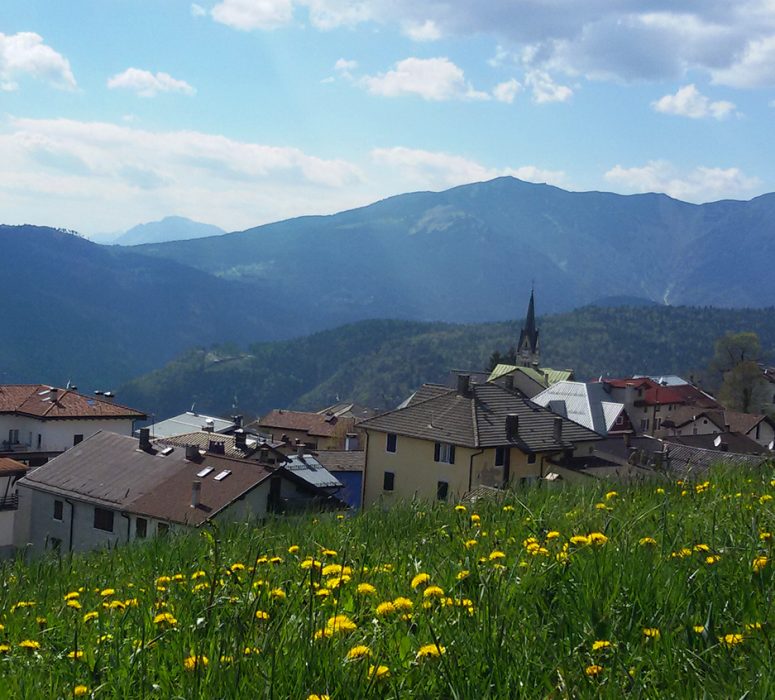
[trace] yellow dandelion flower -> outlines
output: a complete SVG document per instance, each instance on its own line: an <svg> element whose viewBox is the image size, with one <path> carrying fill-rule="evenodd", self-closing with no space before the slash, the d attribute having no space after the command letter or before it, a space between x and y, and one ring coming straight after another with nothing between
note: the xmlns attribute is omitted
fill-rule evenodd
<svg viewBox="0 0 775 700"><path fill-rule="evenodd" d="M330 576L342 573L342 565L334 563L324 566L321 572L323 576Z"/></svg>
<svg viewBox="0 0 775 700"><path fill-rule="evenodd" d="M411 611L413 607L413 603L410 599L403 597L396 597L392 602L395 610L400 611Z"/></svg>
<svg viewBox="0 0 775 700"><path fill-rule="evenodd" d="M643 633L644 637L652 639L660 639L661 635L659 628L643 628Z"/></svg>
<svg viewBox="0 0 775 700"><path fill-rule="evenodd" d="M465 513L468 511L467 510L466 506L459 504L454 507L455 511L459 513Z"/></svg>
<svg viewBox="0 0 775 700"><path fill-rule="evenodd" d="M249 646L244 648L243 653L244 656L247 656L259 654L261 650L257 647L251 647Z"/></svg>
<svg viewBox="0 0 775 700"><path fill-rule="evenodd" d="M244 564L240 562L235 562L237 563L233 563L230 567L230 571L233 573L237 573L236 572L245 570L245 568L246 568Z"/></svg>
<svg viewBox="0 0 775 700"><path fill-rule="evenodd" d="M276 588L271 590L269 594L271 598L278 600L285 600L287 597L287 595L283 589L279 588Z"/></svg>
<svg viewBox="0 0 775 700"><path fill-rule="evenodd" d="M560 537L560 532L558 531L549 531L546 535L546 541L550 540L555 539Z"/></svg>
<svg viewBox="0 0 775 700"><path fill-rule="evenodd" d="M75 650L69 652L67 656L70 660L83 660L85 657L85 653L81 650Z"/></svg>
<svg viewBox="0 0 775 700"><path fill-rule="evenodd" d="M359 660L364 659L370 657L371 651L369 647L365 645L358 645L353 647L347 652L346 659L349 661Z"/></svg>
<svg viewBox="0 0 775 700"><path fill-rule="evenodd" d="M418 659L436 658L446 653L446 647L434 643L432 644L423 645L417 652L416 657Z"/></svg>
<svg viewBox="0 0 775 700"><path fill-rule="evenodd" d="M368 675L370 679L379 680L387 679L390 675L390 671L388 666L384 665L370 665Z"/></svg>
<svg viewBox="0 0 775 700"><path fill-rule="evenodd" d="M196 580L198 579L206 576L206 572L202 570L199 570L195 572L190 575L191 580Z"/></svg>
<svg viewBox="0 0 775 700"><path fill-rule="evenodd" d="M585 674L590 677L594 677L602 673L603 667L596 664L588 665L585 670Z"/></svg>
<svg viewBox="0 0 775 700"><path fill-rule="evenodd" d="M330 549L325 549L322 551L322 555L327 557L331 557L332 558L337 556L338 554L336 550Z"/></svg>
<svg viewBox="0 0 775 700"><path fill-rule="evenodd" d="M694 625L692 629L697 634L701 634L705 633L706 630L704 625Z"/></svg>
<svg viewBox="0 0 775 700"><path fill-rule="evenodd" d="M456 580L463 580L469 577L471 571L467 570L462 570L456 574Z"/></svg>
<svg viewBox="0 0 775 700"><path fill-rule="evenodd" d="M694 550L696 551L705 553L710 552L710 547L706 544L702 543L694 545Z"/></svg>
<svg viewBox="0 0 775 700"><path fill-rule="evenodd" d="M346 615L337 615L330 618L326 623L326 629L332 633L348 633L354 631L358 626Z"/></svg>
<svg viewBox="0 0 775 700"><path fill-rule="evenodd" d="M761 555L756 557L755 557L752 563L752 568L755 573L759 573L765 568L768 563L768 557Z"/></svg>
<svg viewBox="0 0 775 700"><path fill-rule="evenodd" d="M411 582L411 588L415 589L430 582L430 575L426 573L417 573L413 578Z"/></svg>
<svg viewBox="0 0 775 700"><path fill-rule="evenodd" d="M177 624L177 619L171 614L167 612L163 612L156 615L153 619L153 623L157 625L166 625L173 626Z"/></svg>
<svg viewBox="0 0 775 700"><path fill-rule="evenodd" d="M81 697L86 695L90 692L86 685L81 684L77 685L73 688L73 695L76 697Z"/></svg>
<svg viewBox="0 0 775 700"><path fill-rule="evenodd" d="M718 638L720 643L724 646L730 648L738 645L743 643L744 639L743 635L739 633L729 633Z"/></svg>
<svg viewBox="0 0 775 700"><path fill-rule="evenodd" d="M64 600L67 601L75 599L77 599L80 597L80 593L77 591L72 591L68 593L64 596Z"/></svg>
<svg viewBox="0 0 775 700"><path fill-rule="evenodd" d="M290 545L287 550L289 554L296 554L300 551L300 547L297 545Z"/></svg>
<svg viewBox="0 0 775 700"><path fill-rule="evenodd" d="M489 554L489 560L491 561L495 561L503 559L506 557L505 553L501 551L497 550L494 551Z"/></svg>
<svg viewBox="0 0 775 700"><path fill-rule="evenodd" d="M273 565L277 565L281 563L282 563L283 559L279 556L274 556L269 559L269 563Z"/></svg>
<svg viewBox="0 0 775 700"><path fill-rule="evenodd" d="M93 612L88 612L84 615L83 620L84 623L87 623L93 620L98 619L99 615L99 613L95 611L91 611Z"/></svg>
<svg viewBox="0 0 775 700"><path fill-rule="evenodd" d="M380 616L388 615L394 613L396 609L392 601L385 601L376 606L376 614Z"/></svg>
<svg viewBox="0 0 775 700"><path fill-rule="evenodd" d="M582 546L587 545L591 542L588 537L583 535L575 535L570 538L570 543L577 546Z"/></svg>
<svg viewBox="0 0 775 700"><path fill-rule="evenodd" d="M660 495L664 495L665 493L665 489L661 487L658 487L655 491L656 494Z"/></svg>
<svg viewBox="0 0 775 700"><path fill-rule="evenodd" d="M319 588L315 593L316 596L320 598L325 598L330 596L331 595L331 591L327 588Z"/></svg>
<svg viewBox="0 0 775 700"><path fill-rule="evenodd" d="M592 651L598 651L608 649L612 647L612 643L607 640L596 640L592 645Z"/></svg>
<svg viewBox="0 0 775 700"><path fill-rule="evenodd" d="M115 594L115 590L112 588L107 588L100 591L100 596L103 597L109 597Z"/></svg>
<svg viewBox="0 0 775 700"><path fill-rule="evenodd" d="M477 540L473 539L470 539L466 541L465 540L464 545L466 549L471 549L477 545Z"/></svg>
<svg viewBox="0 0 775 700"><path fill-rule="evenodd" d="M470 521L472 525L476 525L480 524L481 521L481 517L477 514L472 514L470 517Z"/></svg>
<svg viewBox="0 0 775 700"><path fill-rule="evenodd" d="M313 694L315 693L308 695L307 700L330 700L330 699L329 695L325 694Z"/></svg>
<svg viewBox="0 0 775 700"><path fill-rule="evenodd" d="M26 650L30 652L40 650L41 646L39 642L32 640L26 639L19 643L19 647Z"/></svg>
<svg viewBox="0 0 775 700"><path fill-rule="evenodd" d="M721 556L717 555L710 555L705 558L705 563L708 565L713 565L719 562L720 560Z"/></svg>
<svg viewBox="0 0 775 700"><path fill-rule="evenodd" d="M771 541L773 536L771 532L766 531L762 531L759 535L759 539L762 541Z"/></svg>
<svg viewBox="0 0 775 700"><path fill-rule="evenodd" d="M356 592L361 595L375 595L377 591L373 585L369 583L359 583L356 589Z"/></svg>
<svg viewBox="0 0 775 700"><path fill-rule="evenodd" d="M270 614L262 610L257 610L255 614L255 618L258 620L262 621L266 621L270 619Z"/></svg>
<svg viewBox="0 0 775 700"><path fill-rule="evenodd" d="M313 569L320 570L322 567L322 563L318 560L311 558L307 558L300 563L300 567L305 570Z"/></svg>
<svg viewBox="0 0 775 700"><path fill-rule="evenodd" d="M7 654L10 650L10 645L9 645L5 643L0 643L0 655L5 654Z"/></svg>
<svg viewBox="0 0 775 700"><path fill-rule="evenodd" d="M763 505L764 504L772 500L773 500L773 496L769 494L764 494L766 495L762 495L759 499L759 503Z"/></svg>
<svg viewBox="0 0 775 700"><path fill-rule="evenodd" d="M183 666L186 671L193 671L200 667L204 667L208 666L209 662L208 658L203 655L192 655L184 659Z"/></svg>
<svg viewBox="0 0 775 700"><path fill-rule="evenodd" d="M599 546L605 545L608 541L608 537L602 533L598 532L593 532L588 535L589 542L594 545Z"/></svg>
<svg viewBox="0 0 775 700"><path fill-rule="evenodd" d="M655 539L647 536L648 537L642 537L639 541L639 545L642 546L656 546L657 543Z"/></svg>
<svg viewBox="0 0 775 700"><path fill-rule="evenodd" d="M599 502L594 505L595 509L602 510L609 510L609 508L606 504L602 502Z"/></svg>
<svg viewBox="0 0 775 700"><path fill-rule="evenodd" d="M439 598L444 596L444 592L442 588L438 586L428 586L423 593L423 598Z"/></svg>
<svg viewBox="0 0 775 700"><path fill-rule="evenodd" d="M79 601L74 599L71 599L66 602L66 606L73 609L77 610L81 610L82 606Z"/></svg>
<svg viewBox="0 0 775 700"><path fill-rule="evenodd" d="M614 491L610 491L605 494L605 499L608 500L618 497L618 492Z"/></svg>

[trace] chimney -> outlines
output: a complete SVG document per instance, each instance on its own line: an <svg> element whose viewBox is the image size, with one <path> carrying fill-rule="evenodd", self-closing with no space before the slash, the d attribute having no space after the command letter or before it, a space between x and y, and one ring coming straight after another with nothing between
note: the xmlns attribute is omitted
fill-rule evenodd
<svg viewBox="0 0 775 700"><path fill-rule="evenodd" d="M556 443L562 443L562 431L563 419L558 416L553 419L553 437Z"/></svg>
<svg viewBox="0 0 775 700"><path fill-rule="evenodd" d="M731 433L730 424L725 424L724 427L724 432L726 433Z"/></svg>
<svg viewBox="0 0 775 700"><path fill-rule="evenodd" d="M302 441L298 440L297 439L296 446L296 453L299 458L303 458L305 451L306 446L305 445Z"/></svg>
<svg viewBox="0 0 775 700"><path fill-rule="evenodd" d="M237 428L242 428L243 422L243 416L241 415L234 415L233 417L232 415L232 420L236 427Z"/></svg>
<svg viewBox="0 0 775 700"><path fill-rule="evenodd" d="M518 414L507 414L505 421L506 438L509 442L515 440L518 436L519 418Z"/></svg>
<svg viewBox="0 0 775 700"><path fill-rule="evenodd" d="M111 391L105 391L103 395L104 397L107 401L112 403L115 398L115 394Z"/></svg>
<svg viewBox="0 0 775 700"><path fill-rule="evenodd" d="M470 375L466 374L458 374L457 379L457 393L461 396L466 397L470 397Z"/></svg>
<svg viewBox="0 0 775 700"><path fill-rule="evenodd" d="M509 390L513 390L514 388L514 376L510 374L505 376L504 381L505 379L505 388Z"/></svg>
<svg viewBox="0 0 775 700"><path fill-rule="evenodd" d="M359 436L355 433L347 433L345 439L345 451L355 451L359 449Z"/></svg>
<svg viewBox="0 0 775 700"><path fill-rule="evenodd" d="M214 432L214 421L210 418L209 418L205 420L205 424L202 428L203 431L210 432Z"/></svg>
<svg viewBox="0 0 775 700"><path fill-rule="evenodd" d="M50 387L49 392L49 396L51 400L52 403L56 404L58 396L58 388L54 387Z"/></svg>
<svg viewBox="0 0 775 700"><path fill-rule="evenodd" d="M199 448L195 445L185 445L185 459L188 461L199 461L200 457Z"/></svg>
<svg viewBox="0 0 775 700"><path fill-rule="evenodd" d="M629 450L631 443L631 436L629 432L623 434L623 438L624 442L625 450Z"/></svg>
<svg viewBox="0 0 775 700"><path fill-rule="evenodd" d="M201 495L201 490L202 482L199 480L194 480L192 483L191 497L191 501L190 508L196 508L200 505Z"/></svg>
<svg viewBox="0 0 775 700"><path fill-rule="evenodd" d="M265 446L261 446L259 454L259 460L263 463L267 463L269 458L269 449Z"/></svg>
<svg viewBox="0 0 775 700"><path fill-rule="evenodd" d="M729 446L727 442L722 441L719 446L720 451L724 452L728 452L729 450Z"/></svg>
<svg viewBox="0 0 775 700"><path fill-rule="evenodd" d="M225 441L221 440L213 440L209 440L208 451L209 453L224 455L225 453Z"/></svg>
<svg viewBox="0 0 775 700"><path fill-rule="evenodd" d="M624 402L626 406L631 406L634 404L635 388L632 383L627 383L625 387L625 391Z"/></svg>
<svg viewBox="0 0 775 700"><path fill-rule="evenodd" d="M147 428L140 428L139 433L139 447L141 450L148 451L151 449L150 434L150 429L146 427Z"/></svg>
<svg viewBox="0 0 775 700"><path fill-rule="evenodd" d="M240 428L235 431L234 435L235 441L235 445L236 449L241 450L245 450L247 447L247 443L246 445L247 438L246 434L243 429Z"/></svg>

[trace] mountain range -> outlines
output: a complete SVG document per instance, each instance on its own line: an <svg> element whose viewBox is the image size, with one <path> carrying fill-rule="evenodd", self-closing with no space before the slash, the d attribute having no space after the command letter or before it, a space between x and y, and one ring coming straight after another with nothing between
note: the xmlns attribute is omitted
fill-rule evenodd
<svg viewBox="0 0 775 700"><path fill-rule="evenodd" d="M390 318L423 321L479 322L521 318L531 287L536 286L539 314L565 311L588 304L648 303L762 307L775 304L775 288L771 283L775 251L775 193L746 202L724 201L696 206L655 194L625 196L596 192L570 192L507 177L439 192L419 192L393 197L361 208L329 216L302 217L242 231L196 239L131 246L100 246L63 230L31 226L0 226L0 297L4 302L4 326L0 346L0 381L78 382L106 390L163 364L190 347L231 341L238 344L291 338L366 319Z"/></svg>

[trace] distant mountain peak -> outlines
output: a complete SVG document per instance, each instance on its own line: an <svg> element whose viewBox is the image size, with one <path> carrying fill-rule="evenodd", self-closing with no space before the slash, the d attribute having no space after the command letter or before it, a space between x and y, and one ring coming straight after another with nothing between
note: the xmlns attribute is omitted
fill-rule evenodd
<svg viewBox="0 0 775 700"><path fill-rule="evenodd" d="M170 215L160 220L137 225L116 238L113 243L119 245L136 245L148 243L158 243L223 235L226 231L214 225L197 222L182 216Z"/></svg>

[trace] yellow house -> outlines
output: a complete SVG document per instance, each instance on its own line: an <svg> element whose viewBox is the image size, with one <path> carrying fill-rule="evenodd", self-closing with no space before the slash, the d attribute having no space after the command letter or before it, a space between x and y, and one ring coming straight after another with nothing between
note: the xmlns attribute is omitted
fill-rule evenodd
<svg viewBox="0 0 775 700"><path fill-rule="evenodd" d="M460 375L457 390L437 385L425 385L401 408L362 422L359 426L367 432L363 503L367 506L380 501L387 503L399 499L421 498L446 500L458 498L480 485L500 487L540 479L562 470L557 464L558 458L591 454L594 444L602 438L597 433L535 404L522 394L493 383L472 384L468 376Z"/></svg>

